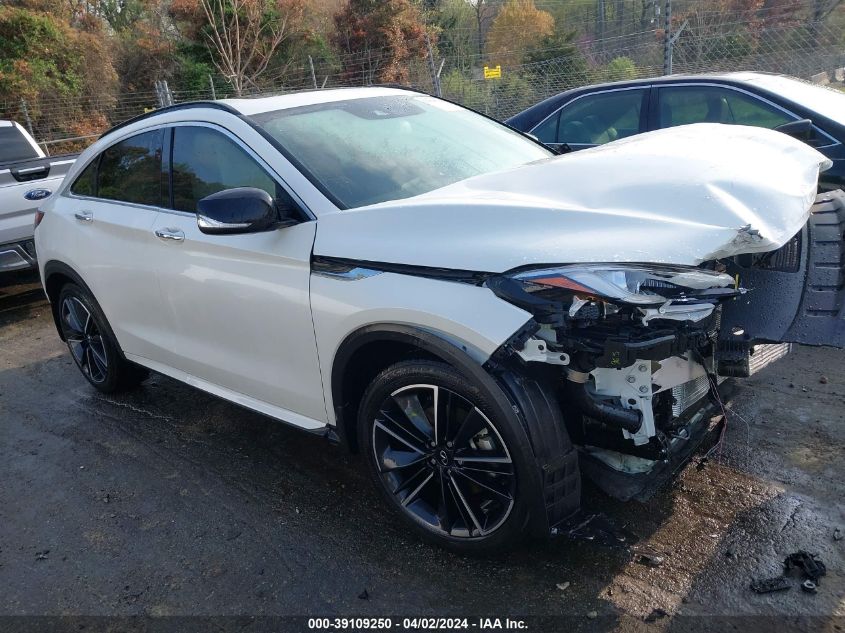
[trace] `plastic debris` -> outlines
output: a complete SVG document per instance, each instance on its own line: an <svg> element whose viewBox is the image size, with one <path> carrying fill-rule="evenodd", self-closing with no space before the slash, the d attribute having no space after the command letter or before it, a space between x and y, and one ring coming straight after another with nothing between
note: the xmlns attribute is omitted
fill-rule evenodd
<svg viewBox="0 0 845 633"><path fill-rule="evenodd" d="M657 620L662 619L669 616L667 612L661 608L656 608L643 620L648 623L656 622Z"/></svg>
<svg viewBox="0 0 845 633"><path fill-rule="evenodd" d="M784 561L784 570L786 575L795 570L800 570L806 578L817 584L820 578L826 574L826 567L816 554L811 554L803 550L800 550L789 555Z"/></svg>
<svg viewBox="0 0 845 633"><path fill-rule="evenodd" d="M774 578L756 580L751 583L750 588L758 594L764 594L789 590L791 586L788 579L783 576L779 576Z"/></svg>
<svg viewBox="0 0 845 633"><path fill-rule="evenodd" d="M569 588L570 584L570 582L566 581L568 582L558 583L556 585L557 589L564 591Z"/></svg>
<svg viewBox="0 0 845 633"><path fill-rule="evenodd" d="M598 615L597 611L591 611L586 614L586 616L587 618L593 620L591 619L595 619L599 616Z"/></svg>
<svg viewBox="0 0 845 633"><path fill-rule="evenodd" d="M808 579L803 582L801 586L802 590L807 593L811 593L813 594L817 593L817 584L812 581Z"/></svg>

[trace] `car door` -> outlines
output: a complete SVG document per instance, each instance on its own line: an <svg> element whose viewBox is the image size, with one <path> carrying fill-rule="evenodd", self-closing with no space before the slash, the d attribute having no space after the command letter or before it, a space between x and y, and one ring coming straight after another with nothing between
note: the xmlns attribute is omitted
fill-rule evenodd
<svg viewBox="0 0 845 633"><path fill-rule="evenodd" d="M56 210L67 222L75 225L74 230L67 231L66 240L75 242L75 246L64 250L74 253L75 260L68 263L74 267L90 288L105 314L124 352L146 358L157 358L164 323L160 310L160 296L156 273L149 256L149 249L156 245L151 231L166 193L167 179L162 176L163 129L154 129L131 135L107 148L89 163L70 187L70 193L57 201Z"/></svg>
<svg viewBox="0 0 845 633"><path fill-rule="evenodd" d="M270 167L228 130L203 123L171 127L171 212L161 214L153 228L157 243L150 255L156 263L164 305L173 326L167 342L169 366L188 375L180 377L210 391L300 426L316 428L327 421L309 300L310 260L316 225ZM303 220L296 225L269 231L234 235L208 235L199 231L196 214L197 202L207 195L236 187L255 187L267 191L278 205L293 207Z"/></svg>
<svg viewBox="0 0 845 633"><path fill-rule="evenodd" d="M571 150L585 149L644 132L647 123L649 86L630 88L622 88L586 94L577 97L549 116L530 132L540 140L553 147L561 147L565 144Z"/></svg>
<svg viewBox="0 0 845 633"><path fill-rule="evenodd" d="M656 87L656 103L651 116L650 129L659 129L681 125L706 122L755 126L773 129L794 121L799 118L780 107L749 93L726 86L710 84L681 84Z"/></svg>

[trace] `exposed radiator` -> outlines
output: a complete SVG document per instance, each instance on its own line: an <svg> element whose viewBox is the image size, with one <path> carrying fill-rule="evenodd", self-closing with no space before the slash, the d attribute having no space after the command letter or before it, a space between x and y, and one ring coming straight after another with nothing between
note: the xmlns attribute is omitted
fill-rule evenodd
<svg viewBox="0 0 845 633"><path fill-rule="evenodd" d="M672 416L678 417L707 394L710 388L708 376L704 375L674 387L671 390L673 399L672 410Z"/></svg>
<svg viewBox="0 0 845 633"><path fill-rule="evenodd" d="M780 343L778 344L760 344L753 347L749 360L750 375L754 374L773 362L787 355L791 350L791 343Z"/></svg>

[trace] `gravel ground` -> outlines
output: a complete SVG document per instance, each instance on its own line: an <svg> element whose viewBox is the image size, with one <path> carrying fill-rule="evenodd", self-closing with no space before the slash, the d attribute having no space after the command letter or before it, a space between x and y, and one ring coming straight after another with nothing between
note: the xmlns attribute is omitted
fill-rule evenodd
<svg viewBox="0 0 845 633"><path fill-rule="evenodd" d="M843 428L845 417L845 351L801 348L748 381L730 407L727 437L718 455L701 468L694 461L671 486L646 503L617 503L587 486L584 503L610 517L665 559L659 567L643 566L631 553L582 542L531 543L507 554L478 558L460 557L419 543L388 515L365 479L357 459L324 442L158 375L133 393L116 397L100 395L83 381L56 333L35 276L19 275L0 280L0 617L0 631L15 624L31 631L40 620L8 616L271 616L428 615L526 618L532 630L767 630L842 630L845 623L845 543L834 536L845 531ZM752 579L779 575L784 556L800 548L819 554L828 570L815 596L800 591L797 579L789 591L759 596L748 589ZM251 630L260 620L234 618L239 630Z"/></svg>

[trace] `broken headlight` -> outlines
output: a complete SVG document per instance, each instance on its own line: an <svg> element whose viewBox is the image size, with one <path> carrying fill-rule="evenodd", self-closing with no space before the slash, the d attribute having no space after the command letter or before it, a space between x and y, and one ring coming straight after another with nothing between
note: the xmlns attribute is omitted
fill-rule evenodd
<svg viewBox="0 0 845 633"><path fill-rule="evenodd" d="M550 290L561 290L582 298L592 297L611 302L640 306L652 306L664 304L668 301L676 303L716 299L735 295L734 280L730 275L697 268L666 266L643 267L634 265L597 264L593 265L575 265L520 272L509 277L521 284L526 292L550 298Z"/></svg>

